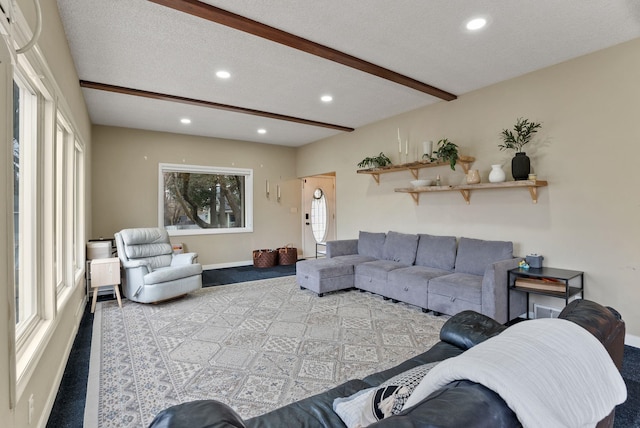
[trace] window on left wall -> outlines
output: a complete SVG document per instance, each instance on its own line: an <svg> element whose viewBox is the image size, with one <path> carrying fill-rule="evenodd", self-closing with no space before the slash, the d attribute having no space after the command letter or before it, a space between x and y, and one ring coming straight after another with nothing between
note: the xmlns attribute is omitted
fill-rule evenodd
<svg viewBox="0 0 640 428"><path fill-rule="evenodd" d="M37 316L36 307L38 300L38 291L33 285L36 280L37 271L34 267L35 263L36 224L37 220L36 214L37 193L30 191L37 184L37 97L34 90L20 74L15 74L13 85L13 210L14 232L14 272L16 337L22 337L24 333L32 328Z"/></svg>
<svg viewBox="0 0 640 428"><path fill-rule="evenodd" d="M15 320L15 343L17 384L23 384L42 353L55 325L54 321L76 287L83 285L85 252L85 151L68 113L47 77L46 69L38 58L20 56L13 72L12 155L13 161L12 200L9 206L13 213L13 292L13 316Z"/></svg>

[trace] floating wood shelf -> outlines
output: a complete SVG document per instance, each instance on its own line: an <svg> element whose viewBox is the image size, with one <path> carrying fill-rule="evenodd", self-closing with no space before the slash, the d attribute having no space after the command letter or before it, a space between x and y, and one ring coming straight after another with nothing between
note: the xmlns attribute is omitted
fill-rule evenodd
<svg viewBox="0 0 640 428"><path fill-rule="evenodd" d="M524 180L520 181L508 181L497 183L487 183L441 186L414 187L412 188L398 188L393 191L397 192L410 194L417 206L419 203L420 194L429 192L458 191L461 193L467 204L470 204L470 197L471 191L477 190L515 188L528 188L533 203L537 203L538 195L536 190L540 187L544 187L548 185L548 181L536 180Z"/></svg>
<svg viewBox="0 0 640 428"><path fill-rule="evenodd" d="M357 170L357 174L367 174L371 175L378 185L379 183L381 173L382 174L393 172L406 171L410 171L415 179L419 178L419 169L443 166L449 166L449 162L437 162L417 161L417 162L395 165L391 165L383 167ZM456 164L461 166L465 174L467 174L470 166L475 160L475 157L465 156L459 156Z"/></svg>

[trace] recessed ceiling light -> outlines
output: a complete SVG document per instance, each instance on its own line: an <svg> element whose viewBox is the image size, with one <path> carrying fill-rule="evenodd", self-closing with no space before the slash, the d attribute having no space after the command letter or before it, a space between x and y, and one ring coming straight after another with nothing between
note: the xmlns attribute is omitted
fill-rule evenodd
<svg viewBox="0 0 640 428"><path fill-rule="evenodd" d="M331 102L333 99L334 98L330 95L324 95L322 96L321 97L321 101L325 102L326 103Z"/></svg>
<svg viewBox="0 0 640 428"><path fill-rule="evenodd" d="M216 76L222 79L226 79L230 78L231 74L227 71L221 70L216 72Z"/></svg>
<svg viewBox="0 0 640 428"><path fill-rule="evenodd" d="M474 18L470 20L466 23L466 28L469 30L474 31L478 30L482 28L487 24L487 20L484 18L478 17L480 18Z"/></svg>
<svg viewBox="0 0 640 428"><path fill-rule="evenodd" d="M267 129L261 128L256 131L260 134L266 134L267 131L265 130Z"/></svg>
<svg viewBox="0 0 640 428"><path fill-rule="evenodd" d="M183 118L179 121L183 124L189 124L191 123L191 119L187 118Z"/></svg>

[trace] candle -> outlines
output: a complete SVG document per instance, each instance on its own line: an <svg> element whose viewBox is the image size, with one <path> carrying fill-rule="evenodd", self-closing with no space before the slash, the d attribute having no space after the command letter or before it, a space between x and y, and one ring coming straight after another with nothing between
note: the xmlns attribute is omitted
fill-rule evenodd
<svg viewBox="0 0 640 428"><path fill-rule="evenodd" d="M280 185L277 185L277 198L280 199L281 195L281 190Z"/></svg>
<svg viewBox="0 0 640 428"><path fill-rule="evenodd" d="M430 158L432 151L432 146L433 142L431 141L424 141L423 144L423 153L424 155L428 155Z"/></svg>
<svg viewBox="0 0 640 428"><path fill-rule="evenodd" d="M398 139L399 149L399 153L403 152L402 151L401 144L400 132L400 128L398 128Z"/></svg>
<svg viewBox="0 0 640 428"><path fill-rule="evenodd" d="M266 196L268 197L270 192L269 183L268 179L267 181L266 179Z"/></svg>
<svg viewBox="0 0 640 428"><path fill-rule="evenodd" d="M408 155L408 138L405 143L405 155L409 156Z"/></svg>

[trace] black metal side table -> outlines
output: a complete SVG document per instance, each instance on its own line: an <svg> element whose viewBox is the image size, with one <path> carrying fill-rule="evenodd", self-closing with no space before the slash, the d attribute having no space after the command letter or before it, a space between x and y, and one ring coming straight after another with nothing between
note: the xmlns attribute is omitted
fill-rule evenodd
<svg viewBox="0 0 640 428"><path fill-rule="evenodd" d="M564 299L567 306L570 298L579 294L581 298L584 298L584 272L571 270L547 267L526 269L518 268L512 269L508 271L507 322L511 321L510 306L510 292L517 291L526 293L526 314L528 320L529 318L529 294L535 294L549 296Z"/></svg>

